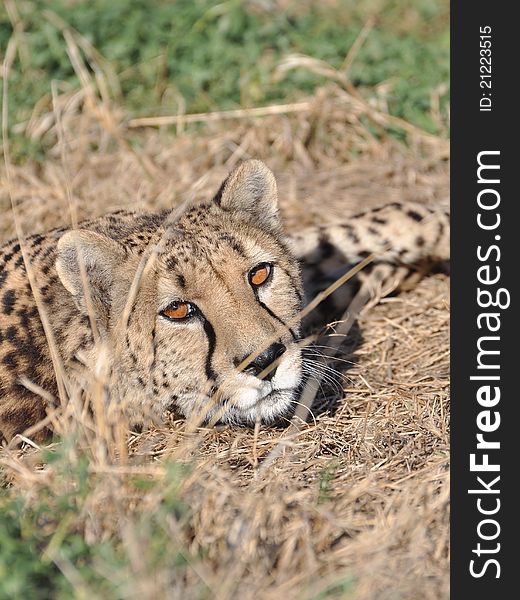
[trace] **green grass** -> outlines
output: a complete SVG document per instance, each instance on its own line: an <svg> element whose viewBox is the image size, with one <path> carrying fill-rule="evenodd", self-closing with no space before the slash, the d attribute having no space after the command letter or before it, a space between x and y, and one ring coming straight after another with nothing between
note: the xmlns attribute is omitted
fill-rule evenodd
<svg viewBox="0 0 520 600"><path fill-rule="evenodd" d="M353 85L370 92L378 83L389 82L387 100L390 113L432 132L437 129L430 115L430 95L432 90L449 79L449 6L447 0L339 0L329 3L293 1L286 10L264 8L272 3L238 0L213 1L203 0L23 0L17 2L19 50L10 79L10 126L28 120L37 101L51 107L51 80L58 80L63 90L80 86L67 53L62 31L54 15L83 35L107 61L114 74L111 94L130 116L176 113L182 97L188 112L249 107L295 99L311 92L324 82L323 78L300 69L289 71L282 80L276 81L273 75L276 66L283 57L293 53L302 53L328 62L338 69L370 15L377 14L376 24L359 53L350 72ZM0 9L0 52L3 56L13 29L9 13L3 5ZM14 144L15 154L35 157L42 150L39 144L25 140Z"/></svg>
<svg viewBox="0 0 520 600"><path fill-rule="evenodd" d="M177 577L182 577L189 564L196 564L198 559L180 546L176 533L181 527L189 510L178 497L178 488L187 470L165 462L166 475L160 480L134 476L101 475L90 472L87 455L78 456L76 448L69 454L73 446L66 441L54 451L46 453L45 459L52 470L52 476L36 487L31 495L22 495L16 488L0 487L0 600L35 599L64 599L76 597L79 591L86 597L112 599L129 596L140 568L143 578L156 574L167 573L167 585L174 585ZM140 510L139 503L132 510L131 501L137 494L143 503L145 498L155 498L153 511ZM89 522L91 531L98 529L96 539L87 541L86 534ZM92 499L101 494L103 498L98 505L92 504ZM136 547L140 566L136 566Z"/></svg>

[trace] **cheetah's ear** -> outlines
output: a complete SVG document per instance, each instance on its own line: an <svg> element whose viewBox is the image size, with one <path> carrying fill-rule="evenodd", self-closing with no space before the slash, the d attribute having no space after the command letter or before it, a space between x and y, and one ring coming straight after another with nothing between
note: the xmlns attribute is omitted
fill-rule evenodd
<svg viewBox="0 0 520 600"><path fill-rule="evenodd" d="M101 234L86 230L74 230L66 233L60 238L57 247L56 269L63 285L73 296L78 307L86 314L88 313L85 297L85 284L88 284L89 293L96 316L102 319L108 316L108 311L112 298L112 288L117 266L121 264L125 257L125 251L117 242ZM83 270L79 264L85 265Z"/></svg>
<svg viewBox="0 0 520 600"><path fill-rule="evenodd" d="M279 217L276 180L272 172L261 160L249 160L242 163L234 169L223 183L214 200L221 208L240 214L257 225L270 229L277 229L281 226Z"/></svg>

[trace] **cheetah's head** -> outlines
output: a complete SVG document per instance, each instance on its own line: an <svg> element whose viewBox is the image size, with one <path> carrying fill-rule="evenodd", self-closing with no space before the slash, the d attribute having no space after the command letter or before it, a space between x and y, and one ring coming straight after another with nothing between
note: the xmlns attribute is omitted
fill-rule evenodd
<svg viewBox="0 0 520 600"><path fill-rule="evenodd" d="M302 293L298 264L283 242L274 175L261 161L245 161L229 175L212 201L175 210L161 218L148 243L135 244L136 233L113 239L102 233L84 230L68 232L59 240L57 269L65 288L73 295L79 310L88 313L84 281L88 279L90 291L90 312L94 311L101 336L115 350L111 353L112 393L133 408L134 413L160 412L174 407L188 417L252 425L257 418L269 423L289 413L302 378L301 352L297 343Z"/></svg>

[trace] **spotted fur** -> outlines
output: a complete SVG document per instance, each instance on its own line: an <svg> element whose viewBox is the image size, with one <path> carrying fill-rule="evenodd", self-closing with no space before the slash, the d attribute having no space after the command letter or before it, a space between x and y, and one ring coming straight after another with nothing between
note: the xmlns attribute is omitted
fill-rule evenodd
<svg viewBox="0 0 520 600"><path fill-rule="evenodd" d="M276 186L273 174L259 161L248 161L235 168L212 200L156 214L115 213L80 224L79 230L58 229L7 243L0 251L0 433L8 440L45 417L51 397L58 398L57 373L65 372L65 394L71 385L87 386L91 373L104 369L110 397L137 418L174 409L189 417L200 411L202 418L247 424L259 417L268 422L290 412L302 381L299 312L307 298L340 272L375 251L380 267L414 266L425 259L448 259L448 215L424 206L394 203L357 214L338 225L314 228L285 238L278 214ZM189 302L194 308L190 318L177 322L165 317L164 311L175 302ZM270 264L269 280L255 289L248 275L255 265Z"/></svg>

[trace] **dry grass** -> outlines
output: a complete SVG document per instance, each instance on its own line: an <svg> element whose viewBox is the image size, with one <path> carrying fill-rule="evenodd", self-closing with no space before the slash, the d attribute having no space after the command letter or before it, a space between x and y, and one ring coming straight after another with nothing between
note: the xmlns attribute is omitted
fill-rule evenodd
<svg viewBox="0 0 520 600"><path fill-rule="evenodd" d="M129 560L126 570L110 573L99 563L93 568L126 598L354 598L358 600L414 599L436 600L448 597L448 499L449 430L448 279L441 274L423 280L416 289L385 300L362 314L354 350L345 350L334 366L345 373L341 394L326 388L315 403L309 424L289 438L283 429L203 429L188 435L181 420L129 436L125 441L113 431L59 412L53 417L62 432L74 424L75 440L63 451L70 468L87 455L90 489L73 526L91 544L117 536ZM282 210L289 229L344 216L360 205L401 198L446 204L448 196L447 143L396 121L356 96L347 83L330 72L331 83L314 98L304 99L305 109L263 116L236 115L229 121L210 117L201 129L185 129L186 123L177 122L175 137L166 129L136 129L102 94L103 87L86 79L76 95L55 96L55 112L37 116L25 129L30 135L45 135L56 142L44 166L12 166L10 188L25 235L70 221L71 205L82 219L120 208L155 209L173 206L186 197L209 197L237 161L250 157L264 158L278 176ZM176 493L187 510L164 521L174 550L181 552L186 562L175 577L162 566L152 569L146 555L150 541L136 525L137 516L158 510L171 483L171 464L188 464L186 474L175 479ZM40 451L14 448L1 452L5 475L29 504L49 489L56 497L74 487L54 464L42 465ZM75 564L65 561L56 542L45 549L44 559L53 561L71 583L78 598L91 595ZM5 241L15 233L4 171L0 172L0 240ZM408 150L388 138L388 127L401 127L408 136ZM131 482L138 474L159 485L136 491ZM285 440L282 456L266 463L265 459L281 440Z"/></svg>

